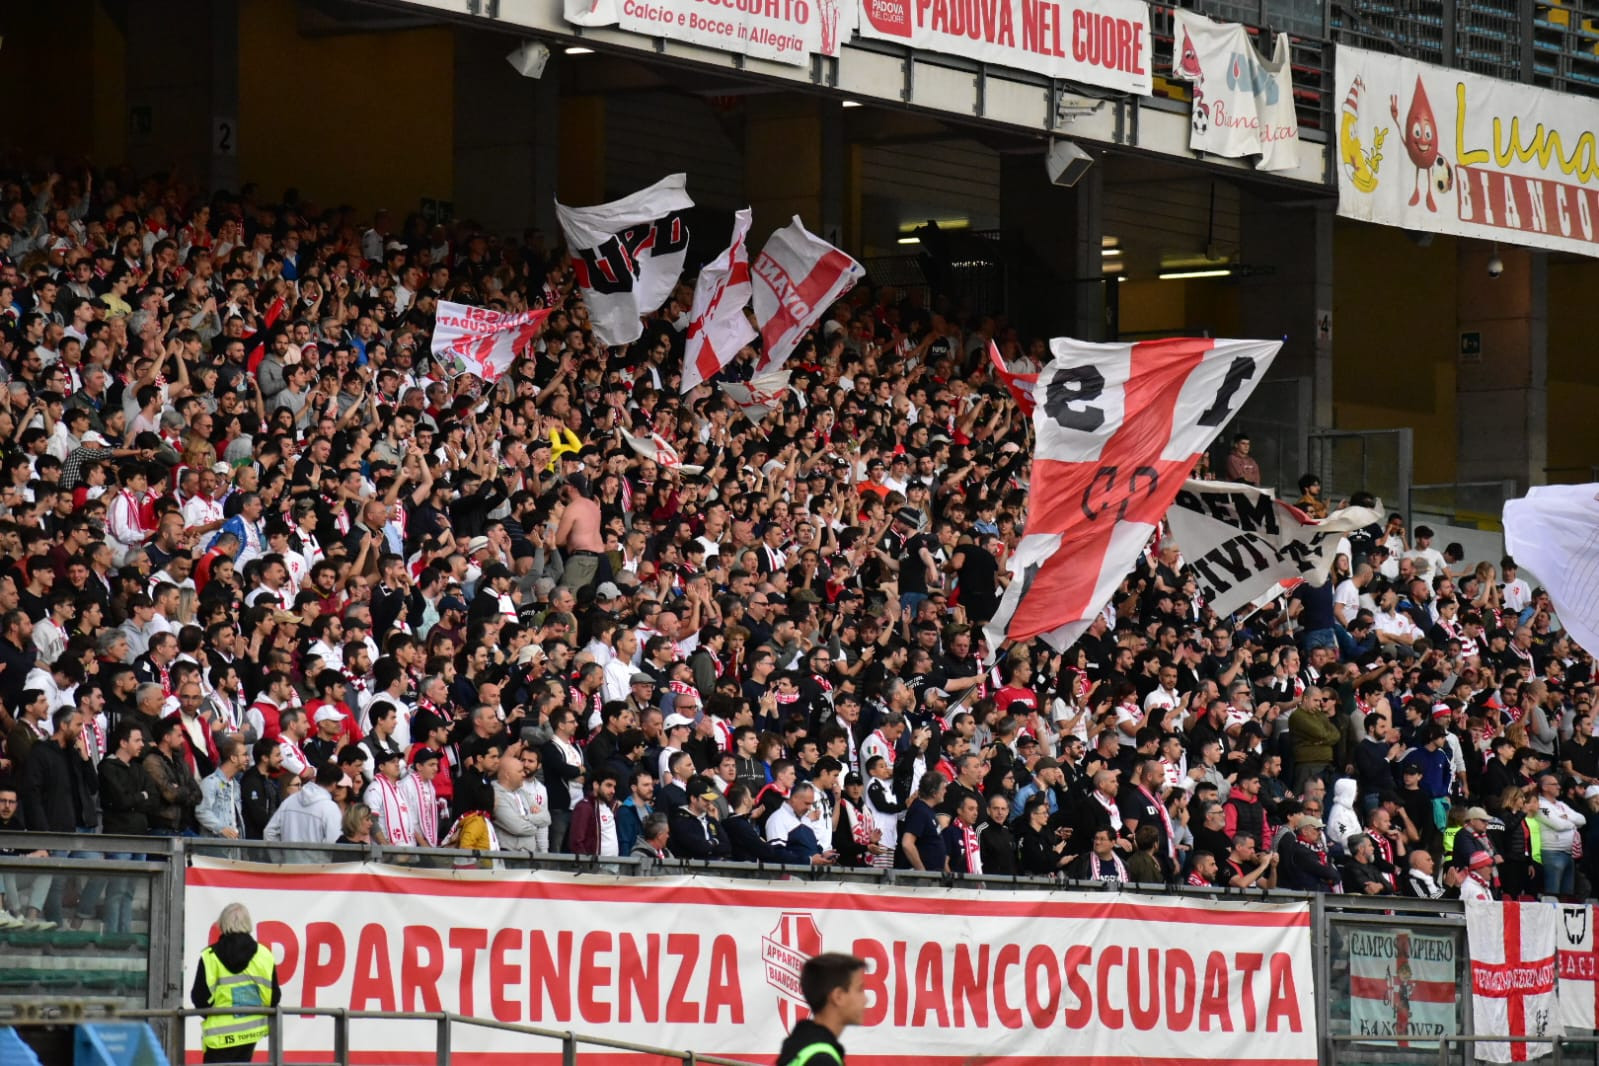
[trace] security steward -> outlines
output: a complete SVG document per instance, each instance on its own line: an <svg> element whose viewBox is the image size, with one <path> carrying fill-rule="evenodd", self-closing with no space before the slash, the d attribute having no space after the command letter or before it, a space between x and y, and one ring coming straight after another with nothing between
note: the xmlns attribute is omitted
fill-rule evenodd
<svg viewBox="0 0 1599 1066"><path fill-rule="evenodd" d="M281 993L273 953L254 938L252 918L242 903L231 903L222 910L218 920L220 935L217 942L202 951L190 996L196 1008L231 1008L222 1013L202 1017L203 1063L250 1062L256 1044L268 1036L268 1019L265 1014L248 1012L247 1008L275 1007L280 1003Z"/></svg>

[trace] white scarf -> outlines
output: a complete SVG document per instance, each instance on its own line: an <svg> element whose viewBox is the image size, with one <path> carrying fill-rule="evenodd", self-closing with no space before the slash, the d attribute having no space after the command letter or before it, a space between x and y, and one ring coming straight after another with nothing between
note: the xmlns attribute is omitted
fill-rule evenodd
<svg viewBox="0 0 1599 1066"><path fill-rule="evenodd" d="M1129 879L1127 871L1120 857L1113 852L1108 863L1103 864L1095 852L1090 852L1088 856L1089 864L1090 880L1112 880L1104 871L1105 866L1113 870L1115 875L1114 880L1126 883Z"/></svg>
<svg viewBox="0 0 1599 1066"><path fill-rule="evenodd" d="M979 837L972 828L962 821L957 820L961 835L961 842L966 861L966 869L968 874L983 874Z"/></svg>
<svg viewBox="0 0 1599 1066"><path fill-rule="evenodd" d="M399 787L380 772L373 783L378 791L384 825L388 831L390 844L400 846L414 846L415 840L410 821L411 809Z"/></svg>
<svg viewBox="0 0 1599 1066"><path fill-rule="evenodd" d="M414 771L401 780L400 786L414 797L416 805L419 843L429 847L438 847L438 818L439 812L435 789L431 781L423 781Z"/></svg>
<svg viewBox="0 0 1599 1066"><path fill-rule="evenodd" d="M1122 828L1122 818L1117 805L1097 789L1093 793L1094 797L1109 814L1111 826L1115 833L1119 834Z"/></svg>

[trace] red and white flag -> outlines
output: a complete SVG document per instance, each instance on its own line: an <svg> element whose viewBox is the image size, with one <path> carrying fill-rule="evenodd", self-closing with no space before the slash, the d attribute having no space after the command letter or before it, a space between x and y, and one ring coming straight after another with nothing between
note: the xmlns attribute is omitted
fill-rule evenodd
<svg viewBox="0 0 1599 1066"><path fill-rule="evenodd" d="M1561 908L1547 903L1467 900L1465 904L1471 973L1474 1031L1478 1036L1554 1037L1564 1032L1557 996L1557 929L1561 920ZM1480 1042L1474 1046L1477 1059L1501 1063L1529 1061L1552 1053L1551 1044Z"/></svg>
<svg viewBox="0 0 1599 1066"><path fill-rule="evenodd" d="M849 291L864 274L864 269L854 259L807 231L797 215L788 227L775 231L751 268L754 308L761 333L763 349L755 373L781 368L807 329L817 321L830 304Z"/></svg>
<svg viewBox="0 0 1599 1066"><path fill-rule="evenodd" d="M623 429L622 436L640 457L654 461L660 468L676 470L684 474L695 475L703 472L703 466L682 463L680 455L671 443L657 433L651 432L648 437L639 437Z"/></svg>
<svg viewBox="0 0 1599 1066"><path fill-rule="evenodd" d="M786 370L756 376L747 382L723 382L718 384L724 394L734 401L746 418L753 423L758 423L781 403L789 387L791 372Z"/></svg>
<svg viewBox="0 0 1599 1066"><path fill-rule="evenodd" d="M556 203L557 216L571 250L574 272L590 313L591 329L602 344L613 346L631 343L643 334L642 317L656 310L666 301L682 272L690 237L684 213L694 205L686 191L686 175L677 173L617 201L585 208L574 208Z"/></svg>
<svg viewBox="0 0 1599 1066"><path fill-rule="evenodd" d="M438 305L430 352L450 379L464 373L474 374L487 383L496 382L510 367L518 356L531 355L532 349L553 309L541 309L512 314L444 301Z"/></svg>
<svg viewBox="0 0 1599 1066"><path fill-rule="evenodd" d="M703 381L713 379L757 333L744 312L752 294L747 236L751 223L751 209L736 211L730 246L699 272L685 346L684 369L680 389L685 394Z"/></svg>
<svg viewBox="0 0 1599 1066"><path fill-rule="evenodd" d="M1030 417L1034 414L1034 404L1032 389L1038 378L1038 374L1019 374L1011 372L1006 366L995 343L991 339L988 346L990 360L996 375L1010 393L1024 413Z"/></svg>
<svg viewBox="0 0 1599 1066"><path fill-rule="evenodd" d="M1559 998L1562 1022L1566 1028L1588 1033L1599 1028L1599 942L1595 935L1595 919L1599 917L1599 909L1588 903L1561 904L1558 946L1559 972Z"/></svg>
<svg viewBox="0 0 1599 1066"><path fill-rule="evenodd" d="M1010 560L1011 580L996 615L985 630L991 650L1007 637L1018 642L1041 636L1063 651L1085 630L1133 565L1203 451L1239 409L1262 378L1282 342L1177 338L1137 343L1096 344L1058 338L1051 341L1052 359L1032 386L1036 442L1026 532Z"/></svg>

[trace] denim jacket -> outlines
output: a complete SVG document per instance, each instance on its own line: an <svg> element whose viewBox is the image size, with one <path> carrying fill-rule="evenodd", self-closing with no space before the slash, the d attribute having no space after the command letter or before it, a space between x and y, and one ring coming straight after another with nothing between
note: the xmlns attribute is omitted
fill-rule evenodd
<svg viewBox="0 0 1599 1066"><path fill-rule="evenodd" d="M232 828L243 838L241 793L238 778L228 779L218 770L204 778L201 783L202 799L196 810L196 818L204 834L208 836L221 836L224 829Z"/></svg>

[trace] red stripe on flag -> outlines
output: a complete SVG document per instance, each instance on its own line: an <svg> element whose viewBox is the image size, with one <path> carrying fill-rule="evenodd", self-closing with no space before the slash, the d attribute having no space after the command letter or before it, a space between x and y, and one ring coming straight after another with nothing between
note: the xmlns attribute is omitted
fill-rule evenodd
<svg viewBox="0 0 1599 1066"><path fill-rule="evenodd" d="M785 276L814 319L821 312L817 305L836 281L850 270L852 259L836 249L830 249L815 264L807 275L796 284L775 257L770 258L770 265ZM778 309L771 319L761 327L763 350L758 370L770 365L772 347L785 333L800 322L790 311L788 302L779 298Z"/></svg>
<svg viewBox="0 0 1599 1066"><path fill-rule="evenodd" d="M1184 382L1214 344L1210 339L1172 339L1133 344L1129 379L1125 389L1123 423L1105 444L1098 462L1064 462L1040 458L1035 461L1028 533L1061 533L1060 549L1043 563L1017 607L1006 634L1016 641L1026 640L1084 618L1102 605L1092 602L1114 528L1121 518L1153 525L1160 521L1192 467L1194 456L1162 462L1160 455L1170 441L1175 410ZM1124 494L1128 481L1139 466L1154 470L1154 486L1142 494Z"/></svg>
<svg viewBox="0 0 1599 1066"><path fill-rule="evenodd" d="M1411 981L1409 1000L1413 1002L1447 1004L1457 1002L1457 989L1455 983L1448 981ZM1351 997L1361 999L1386 1001L1391 995L1387 979L1379 977L1351 977L1350 982Z"/></svg>

